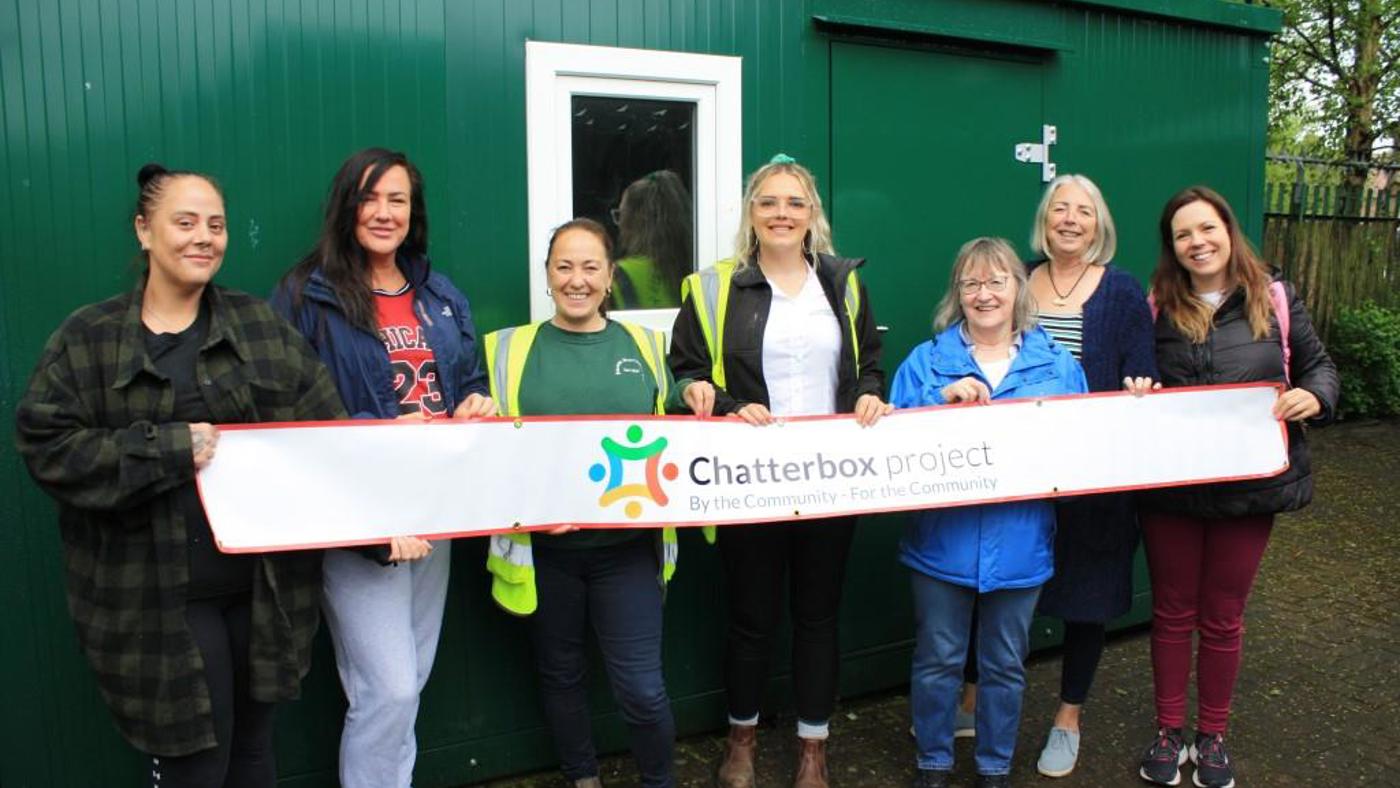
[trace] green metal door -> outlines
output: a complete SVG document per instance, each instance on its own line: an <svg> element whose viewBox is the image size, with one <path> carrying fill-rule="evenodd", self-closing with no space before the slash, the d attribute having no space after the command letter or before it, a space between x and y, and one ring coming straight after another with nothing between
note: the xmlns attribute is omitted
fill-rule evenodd
<svg viewBox="0 0 1400 788"><path fill-rule="evenodd" d="M977 235L1008 238L1025 258L1034 211L1044 187L1040 165L1017 162L1012 154L1016 143L1040 141L1042 125L1056 121L1045 113L1044 57L914 48L836 41L831 44L831 217L839 252L869 260L862 272L878 322L889 329L884 333L884 366L890 377L913 347L931 336L932 312L943 293L958 247ZM912 638L910 602L904 571L867 575L851 587L842 640L848 644L891 644ZM866 519L852 559L852 569L887 565L906 514ZM1134 608L1116 623L1120 626L1146 620L1148 599L1145 568L1140 554L1136 566ZM1032 646L1038 648L1059 642L1060 622L1042 617L1032 627ZM890 676L907 652L887 647L879 649L881 676ZM897 615L873 616L859 614L891 600ZM847 689L875 689L878 683L847 681Z"/></svg>
<svg viewBox="0 0 1400 788"><path fill-rule="evenodd" d="M839 250L869 259L864 274L879 323L890 328L884 335L886 368L890 374L914 345L930 336L930 313L943 291L958 246L976 235L1005 236L1024 252L1033 211L1042 188L1039 166L1015 161L1011 153L1016 142L1039 141L1044 120L1042 65L1032 60L1011 60L935 51L836 42L832 52L832 215Z"/></svg>
<svg viewBox="0 0 1400 788"><path fill-rule="evenodd" d="M884 326L884 367L890 378L910 349L931 336L931 317L960 244L976 235L1006 236L1021 250L1041 188L1040 167L1015 161L1012 154L1015 143L1040 140L1043 102L1042 64L1033 59L1009 59L941 51L836 41L831 51L831 215L838 252L868 259L862 274L878 324ZM912 614L906 572L900 570L868 575L848 587L843 642L893 644L912 639ZM898 535L907 514L865 518L850 566L890 568ZM884 675L908 668L908 650L884 649ZM879 604L896 615L860 615Z"/></svg>

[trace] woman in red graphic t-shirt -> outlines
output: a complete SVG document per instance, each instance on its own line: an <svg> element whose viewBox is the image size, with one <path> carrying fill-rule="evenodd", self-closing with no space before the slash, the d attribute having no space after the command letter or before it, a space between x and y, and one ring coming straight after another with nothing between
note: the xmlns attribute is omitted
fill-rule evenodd
<svg viewBox="0 0 1400 788"><path fill-rule="evenodd" d="M467 299L443 274L431 270L427 255L428 224L420 172L403 154L372 147L348 157L331 182L321 234L316 246L284 277L272 299L275 307L307 337L333 375L348 411L359 419L494 416ZM327 550L324 565L324 607L348 704L342 736L339 773L342 785L390 788L410 785L416 753L414 728L420 693L430 673L439 636L448 581L450 543L402 536L374 548ZM389 491L392 495L413 495L412 486Z"/></svg>

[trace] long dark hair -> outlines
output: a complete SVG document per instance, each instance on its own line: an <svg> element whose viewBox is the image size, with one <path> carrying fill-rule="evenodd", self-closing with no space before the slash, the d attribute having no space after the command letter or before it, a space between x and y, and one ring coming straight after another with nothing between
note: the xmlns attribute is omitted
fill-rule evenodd
<svg viewBox="0 0 1400 788"><path fill-rule="evenodd" d="M323 224L316 246L295 265L283 279L294 304L300 304L306 282L313 273L319 270L333 291L348 322L372 333L377 329L377 320L368 274L368 257L355 236L360 206L365 195L371 192L386 170L399 165L407 171L410 183L410 222L407 234L398 251L399 255L412 259L426 257L428 241L428 221L421 174L403 153L373 147L356 152L346 159L333 178L325 205ZM363 187L360 182L367 169Z"/></svg>
<svg viewBox="0 0 1400 788"><path fill-rule="evenodd" d="M617 258L640 256L651 260L663 276L670 292L679 293L682 279L694 269L693 212L691 198L680 176L669 170L659 170L641 177L628 186L622 195Z"/></svg>
<svg viewBox="0 0 1400 788"><path fill-rule="evenodd" d="M1272 307L1268 291L1272 278L1270 270L1241 231L1236 216L1223 196L1206 186L1198 185L1182 190L1167 201L1159 220L1160 246L1158 265L1151 278L1151 290L1155 304L1179 332L1195 344L1204 343L1213 324L1214 308L1193 293L1188 272L1177 259L1172 230L1172 219L1182 207L1201 200L1213 207L1224 223L1231 245L1231 254L1227 264L1227 287L1243 287L1246 301L1245 311L1254 339L1264 339L1269 333Z"/></svg>

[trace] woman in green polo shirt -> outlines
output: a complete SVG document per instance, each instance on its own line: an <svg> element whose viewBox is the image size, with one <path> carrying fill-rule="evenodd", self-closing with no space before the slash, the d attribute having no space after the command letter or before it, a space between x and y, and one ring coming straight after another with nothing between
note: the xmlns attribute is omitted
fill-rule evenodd
<svg viewBox="0 0 1400 788"><path fill-rule="evenodd" d="M493 573L493 596L508 612L529 616L542 702L564 775L577 786L600 786L586 691L586 630L591 622L622 715L630 729L631 745L643 786L673 786L674 723L661 672L662 590L675 565L674 530L633 529L581 530L567 524L542 535L511 534L494 537L487 566ZM507 416L676 412L682 409L709 416L714 402L714 387L707 382L672 381L664 358L665 342L661 333L606 318L606 306L616 269L606 229L590 219L576 219L557 228L551 237L546 267L556 314L548 321L496 331L484 340L493 394Z"/></svg>

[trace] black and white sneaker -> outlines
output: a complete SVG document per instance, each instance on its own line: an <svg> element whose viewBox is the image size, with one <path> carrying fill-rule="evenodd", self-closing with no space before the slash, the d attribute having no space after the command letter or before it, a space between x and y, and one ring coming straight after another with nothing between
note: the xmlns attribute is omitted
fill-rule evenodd
<svg viewBox="0 0 1400 788"><path fill-rule="evenodd" d="M1233 788L1235 784L1232 763L1225 749L1222 734L1206 734L1198 732L1194 743L1190 748L1190 759L1196 768L1193 774L1193 784L1199 788Z"/></svg>
<svg viewBox="0 0 1400 788"><path fill-rule="evenodd" d="M1160 728L1153 742L1142 757L1139 773L1142 779L1155 784L1171 786L1179 785L1181 781L1180 766L1187 760L1188 756L1181 728Z"/></svg>

